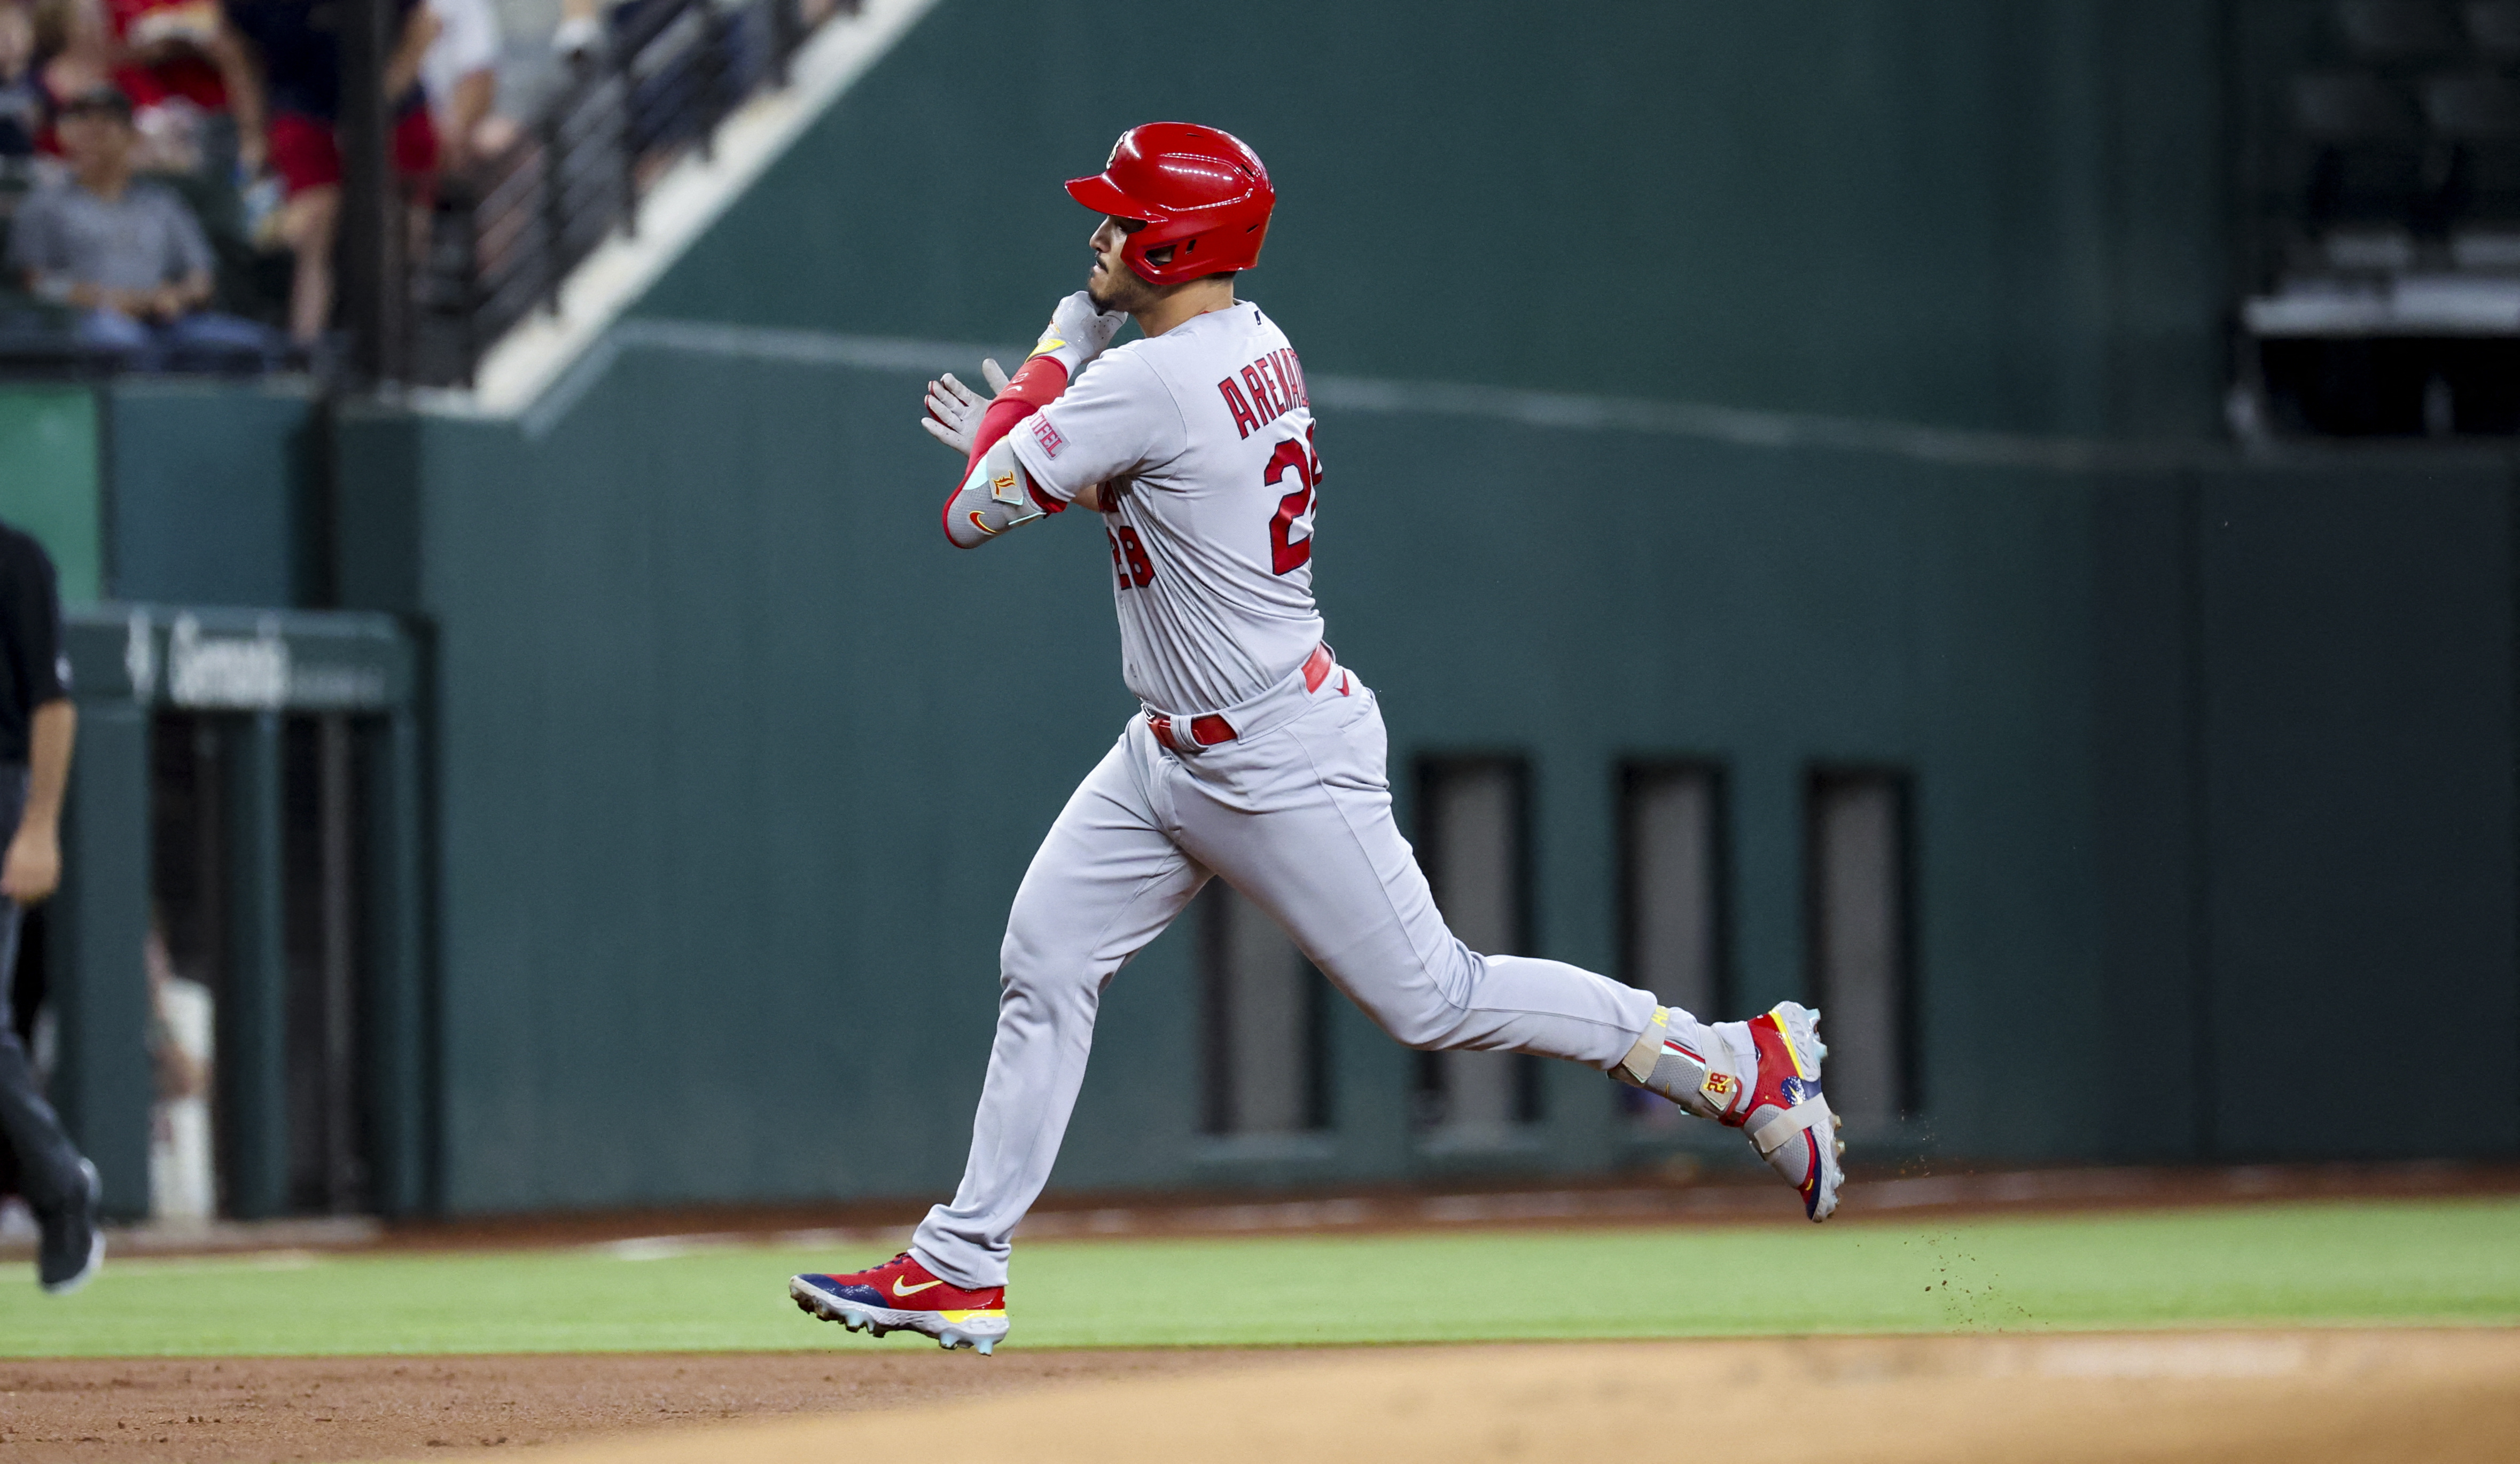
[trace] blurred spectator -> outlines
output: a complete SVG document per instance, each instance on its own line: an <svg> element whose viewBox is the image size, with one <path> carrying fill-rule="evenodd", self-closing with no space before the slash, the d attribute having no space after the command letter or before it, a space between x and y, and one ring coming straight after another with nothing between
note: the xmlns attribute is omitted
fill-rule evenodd
<svg viewBox="0 0 2520 1464"><path fill-rule="evenodd" d="M337 0L223 0L231 31L241 39L238 69L230 76L230 96L240 134L240 156L249 169L267 165L282 181L285 196L279 229L294 259L289 316L291 334L303 345L317 342L330 323L334 300L333 256L338 222L342 166L338 138L340 7ZM420 0L395 0L402 27L385 68L386 94L398 98L391 149L393 166L413 196L424 196L437 165L437 139L419 80L422 59L441 26Z"/></svg>
<svg viewBox="0 0 2520 1464"><path fill-rule="evenodd" d="M58 151L48 123L66 99L112 82L112 45L101 7L93 0L34 0L31 14L37 73L47 99L47 129L39 144L47 152Z"/></svg>
<svg viewBox="0 0 2520 1464"><path fill-rule="evenodd" d="M210 162L224 175L234 140L222 136L217 157L205 158L208 120L229 110L225 74L233 64L227 53L235 43L224 31L215 0L104 0L108 33L114 46L114 79L134 102L135 123L147 145L143 152L166 171L192 172Z"/></svg>
<svg viewBox="0 0 2520 1464"><path fill-rule="evenodd" d="M200 311L212 294L214 258L196 219L169 188L132 178L136 139L128 97L109 83L73 97L61 112L57 131L73 175L32 194L18 207L11 236L10 257L35 294L78 310L80 342L122 355L139 368L269 363L281 344L267 329L252 322Z"/></svg>
<svg viewBox="0 0 2520 1464"><path fill-rule="evenodd" d="M32 19L25 6L14 0L0 2L0 156L23 157L33 153L45 129L49 108L35 63L35 34Z"/></svg>
<svg viewBox="0 0 2520 1464"><path fill-rule="evenodd" d="M608 7L607 0L562 0L562 20L553 35L553 47L561 56L573 60L591 57L605 44L607 29L601 13Z"/></svg>
<svg viewBox="0 0 2520 1464"><path fill-rule="evenodd" d="M422 61L421 79L431 108L439 144L441 170L451 175L463 172L477 158L497 155L513 138L514 126L493 115L502 34L490 0L426 0L440 28Z"/></svg>
<svg viewBox="0 0 2520 1464"><path fill-rule="evenodd" d="M215 1194L208 1105L213 1056L213 999L205 987L177 973L159 919L154 914L143 952L153 1004L149 1042L158 1083L150 1156L152 1216L155 1220L204 1222L215 1217Z"/></svg>

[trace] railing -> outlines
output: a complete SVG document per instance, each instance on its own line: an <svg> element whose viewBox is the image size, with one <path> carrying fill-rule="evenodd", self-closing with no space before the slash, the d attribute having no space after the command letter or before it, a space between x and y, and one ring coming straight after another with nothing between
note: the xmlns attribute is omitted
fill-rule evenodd
<svg viewBox="0 0 2520 1464"><path fill-rule="evenodd" d="M648 185L688 150L708 155L719 124L759 87L785 85L794 52L825 14L855 10L855 0L832 6L799 0L629 0L613 13L611 39L547 106L509 152L470 177L451 181L433 216L428 246L415 265L404 380L428 384L467 384L487 346L537 309L557 309L561 283L615 231L636 234L639 201Z"/></svg>

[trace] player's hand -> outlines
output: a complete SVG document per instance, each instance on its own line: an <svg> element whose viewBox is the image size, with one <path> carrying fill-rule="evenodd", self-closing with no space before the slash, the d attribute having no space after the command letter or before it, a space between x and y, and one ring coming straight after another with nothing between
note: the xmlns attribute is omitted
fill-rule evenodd
<svg viewBox="0 0 2520 1464"><path fill-rule="evenodd" d="M1088 292L1080 289L1060 300L1031 356L1049 355L1062 362L1071 383L1092 360L1102 353L1128 318L1124 311L1100 312Z"/></svg>
<svg viewBox="0 0 2520 1464"><path fill-rule="evenodd" d="M990 387L990 395L982 397L950 374L928 382L922 426L939 442L960 456L968 457L975 433L992 399L1007 386L1008 377L993 359L983 359L983 375Z"/></svg>

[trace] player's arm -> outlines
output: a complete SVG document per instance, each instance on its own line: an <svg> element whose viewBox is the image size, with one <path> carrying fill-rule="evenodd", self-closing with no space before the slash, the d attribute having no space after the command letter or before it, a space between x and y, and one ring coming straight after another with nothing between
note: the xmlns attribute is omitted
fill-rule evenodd
<svg viewBox="0 0 2520 1464"><path fill-rule="evenodd" d="M948 539L959 548L973 548L1015 526L1063 510L1067 501L1039 487L1008 444L1008 434L1021 421L1063 393L1070 379L1105 348L1126 315L1098 311L1085 290L1062 299L1033 353L1013 377L999 381L994 363L983 363L996 392L972 426L968 417L980 400L959 382L929 382L927 430L950 447L962 445L959 439L968 429L968 443L965 475L945 505L942 518Z"/></svg>

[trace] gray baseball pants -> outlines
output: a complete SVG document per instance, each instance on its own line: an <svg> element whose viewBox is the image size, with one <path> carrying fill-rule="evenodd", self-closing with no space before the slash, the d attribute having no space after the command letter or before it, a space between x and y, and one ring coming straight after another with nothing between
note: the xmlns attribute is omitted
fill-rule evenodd
<svg viewBox="0 0 2520 1464"><path fill-rule="evenodd" d="M910 1249L933 1273L967 1289L1005 1284L1012 1232L1046 1184L1084 1076L1102 991L1123 964L1166 927L1213 873L1281 924L1311 962L1396 1040L1414 1048L1508 1050L1562 1057L1607 1071L1625 1057L1656 1008L1652 995L1557 961L1475 954L1450 933L1395 819L1386 775L1386 732L1372 693L1349 673L1333 670L1316 689L1281 687L1282 724L1190 754L1157 739L1146 717L1136 718L1059 814L1019 886L1002 947L1002 1006L966 1173L952 1202L930 1209Z"/></svg>

